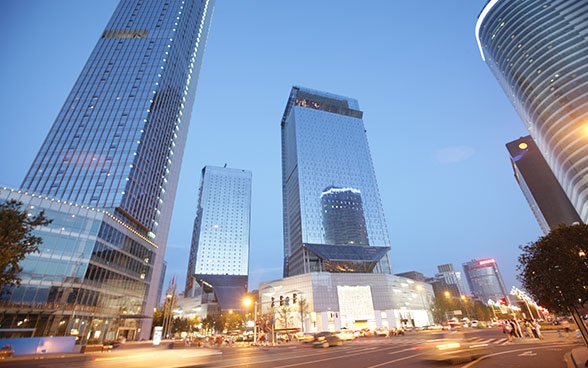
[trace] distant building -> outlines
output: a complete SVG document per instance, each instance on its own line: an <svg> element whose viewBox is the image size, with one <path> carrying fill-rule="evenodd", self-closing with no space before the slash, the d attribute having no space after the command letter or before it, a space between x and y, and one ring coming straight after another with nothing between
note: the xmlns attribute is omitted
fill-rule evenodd
<svg viewBox="0 0 588 368"><path fill-rule="evenodd" d="M509 296L498 267L497 262L493 259L485 259L481 260L474 260L462 264L464 272L469 288L475 299L487 304L490 299L495 302L503 298L507 301L509 300L508 296Z"/></svg>
<svg viewBox="0 0 588 368"><path fill-rule="evenodd" d="M164 268L164 259L172 211L196 88L215 0L126 0L120 2L97 42L23 181L19 191L0 190L0 199L18 199L33 214L43 209L54 222L49 226L34 231L45 239L39 253L28 255L23 262L22 286L3 296L0 303L1 324L4 329L35 328L35 335L77 335L79 343L85 344L89 339L101 341L122 338L137 340L150 339L153 311L160 301Z"/></svg>
<svg viewBox="0 0 588 368"><path fill-rule="evenodd" d="M542 155L583 222L588 222L588 193L586 179L588 175L588 124L588 70L585 66L588 55L588 19L585 15L588 11L588 1L568 0L549 1L539 0L513 1L508 0L488 0L478 18L475 30L482 58L487 64L524 123Z"/></svg>
<svg viewBox="0 0 588 368"><path fill-rule="evenodd" d="M460 298L459 297L468 295L468 291L466 287L465 282L462 276L462 272L454 269L453 264L445 264L441 265L438 265L438 273L434 276L437 278L442 278L449 291L450 291L452 296Z"/></svg>
<svg viewBox="0 0 588 368"><path fill-rule="evenodd" d="M530 136L525 136L506 144L511 160L515 177L542 231L546 234L561 225L570 225L574 223L581 223L582 221L533 140Z"/></svg>
<svg viewBox="0 0 588 368"><path fill-rule="evenodd" d="M281 121L282 143L282 176L284 243L284 277L314 272L391 273L389 256L390 244L384 215L362 117L358 102L354 99L300 87L293 86Z"/></svg>
<svg viewBox="0 0 588 368"><path fill-rule="evenodd" d="M400 273L394 274L397 276L411 279L417 281L421 282L425 282L426 278L423 273L416 271L409 271L407 272Z"/></svg>
<svg viewBox="0 0 588 368"><path fill-rule="evenodd" d="M185 296L200 299L202 306L202 315L215 314L223 310L234 310L242 308L242 301L247 291L250 242L250 220L252 175L250 171L224 167L205 166L202 170L202 175L188 267Z"/></svg>

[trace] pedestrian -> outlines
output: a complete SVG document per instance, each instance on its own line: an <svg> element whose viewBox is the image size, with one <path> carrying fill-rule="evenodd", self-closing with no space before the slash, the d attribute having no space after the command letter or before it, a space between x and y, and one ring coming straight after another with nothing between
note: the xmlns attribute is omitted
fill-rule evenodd
<svg viewBox="0 0 588 368"><path fill-rule="evenodd" d="M512 331L512 327L509 321L503 321L503 333L507 335L507 338L509 342L512 342L513 338Z"/></svg>
<svg viewBox="0 0 588 368"><path fill-rule="evenodd" d="M543 340L543 334L541 334L541 326L538 321L533 320L533 326L536 328L534 329L535 335L539 340Z"/></svg>
<svg viewBox="0 0 588 368"><path fill-rule="evenodd" d="M530 320L526 319L524 320L525 336L529 338L533 338L536 337L534 331L533 333L534 329L532 325Z"/></svg>

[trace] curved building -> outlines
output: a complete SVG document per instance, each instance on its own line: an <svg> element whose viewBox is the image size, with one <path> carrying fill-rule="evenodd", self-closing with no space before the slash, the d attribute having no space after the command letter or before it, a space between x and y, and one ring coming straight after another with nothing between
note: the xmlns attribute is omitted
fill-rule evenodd
<svg viewBox="0 0 588 368"><path fill-rule="evenodd" d="M533 0L519 1L489 0L479 16L476 26L476 35L481 54L511 101L565 192L583 221L588 221L588 24L588 2L572 0Z"/></svg>

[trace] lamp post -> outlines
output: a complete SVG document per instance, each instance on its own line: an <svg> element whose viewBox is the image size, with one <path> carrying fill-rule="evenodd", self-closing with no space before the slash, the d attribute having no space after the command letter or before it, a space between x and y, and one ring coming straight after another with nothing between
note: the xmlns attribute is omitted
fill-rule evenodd
<svg viewBox="0 0 588 368"><path fill-rule="evenodd" d="M258 302L254 300L253 304L254 312L254 319L253 332L254 334L253 339L253 343L256 344L257 342L257 314ZM244 305L248 307L252 304L252 302L251 298L247 297L243 300Z"/></svg>
<svg viewBox="0 0 588 368"><path fill-rule="evenodd" d="M171 323L173 319L173 314L172 310L173 306L173 295L169 293L166 296L166 297L164 305L163 326L163 338L167 338L171 331Z"/></svg>
<svg viewBox="0 0 588 368"><path fill-rule="evenodd" d="M449 311L450 305L451 295L449 291L444 291L444 295L446 299L446 308L445 312L446 320L449 326Z"/></svg>

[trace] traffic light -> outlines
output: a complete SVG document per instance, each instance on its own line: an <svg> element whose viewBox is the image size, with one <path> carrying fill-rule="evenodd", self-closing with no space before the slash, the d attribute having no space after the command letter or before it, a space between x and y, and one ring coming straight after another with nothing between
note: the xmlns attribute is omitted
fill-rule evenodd
<svg viewBox="0 0 588 368"><path fill-rule="evenodd" d="M290 299L289 296L286 296L285 299L285 305L288 306L289 306Z"/></svg>
<svg viewBox="0 0 588 368"><path fill-rule="evenodd" d="M283 296L280 296L279 306L280 304L280 306L284 306L284 300Z"/></svg>
<svg viewBox="0 0 588 368"><path fill-rule="evenodd" d="M275 306L275 298L273 297L271 297L271 308L274 308Z"/></svg>
<svg viewBox="0 0 588 368"><path fill-rule="evenodd" d="M297 302L297 294L295 293L293 293L293 304L296 304Z"/></svg>

